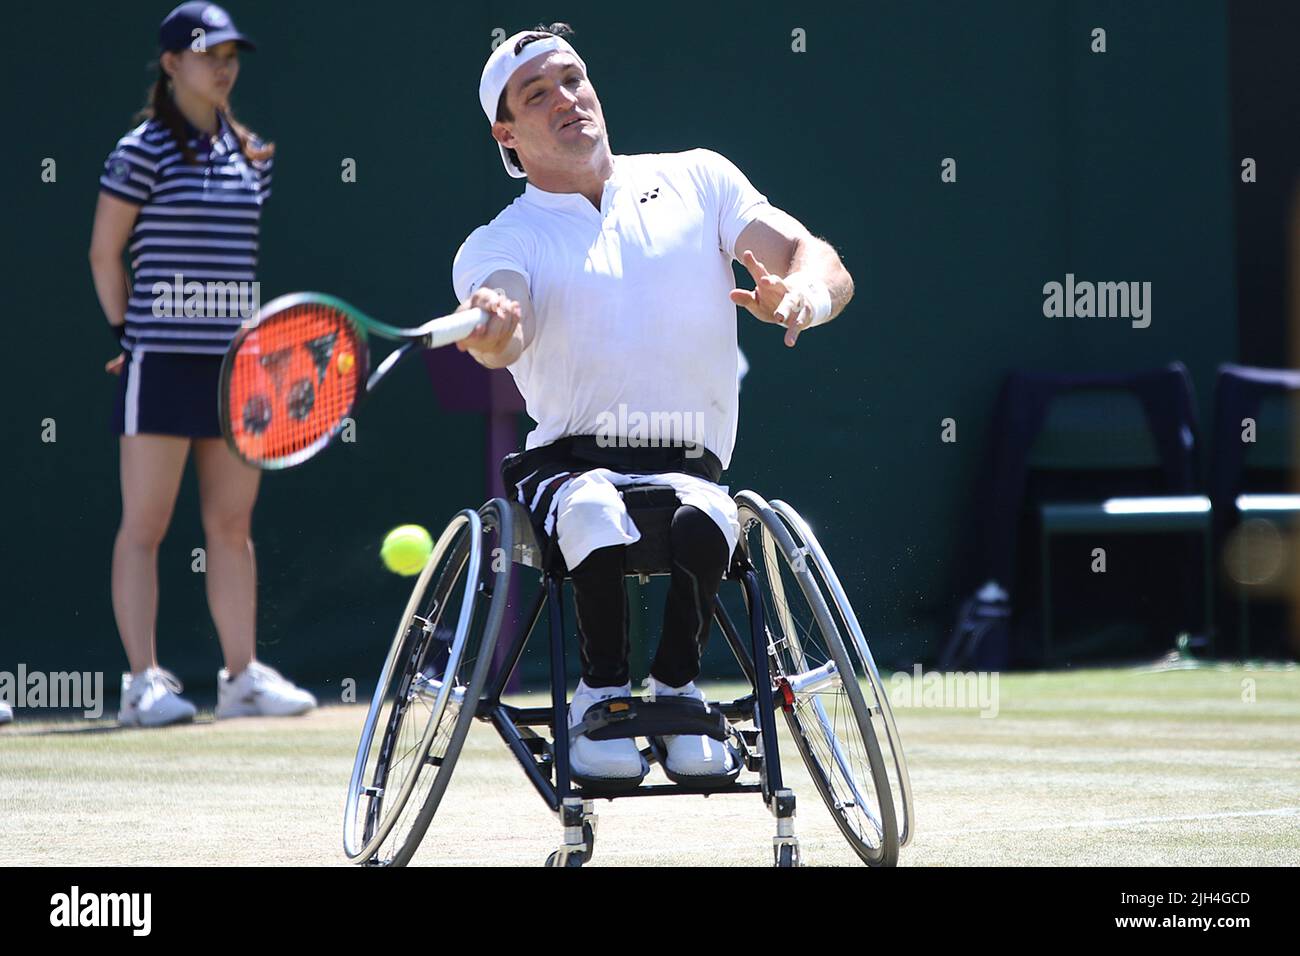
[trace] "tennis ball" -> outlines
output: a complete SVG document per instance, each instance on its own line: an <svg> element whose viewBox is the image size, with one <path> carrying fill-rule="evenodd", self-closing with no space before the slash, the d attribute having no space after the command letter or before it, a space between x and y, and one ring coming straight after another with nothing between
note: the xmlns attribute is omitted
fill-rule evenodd
<svg viewBox="0 0 1300 956"><path fill-rule="evenodd" d="M385 538L381 550L381 557L385 565L390 571L403 576L412 576L421 572L433 549L433 542L428 531L420 525L403 525L392 529Z"/></svg>
<svg viewBox="0 0 1300 956"><path fill-rule="evenodd" d="M350 373L355 365L355 359L351 352L343 352L338 356L337 363L337 367L340 374L346 375Z"/></svg>

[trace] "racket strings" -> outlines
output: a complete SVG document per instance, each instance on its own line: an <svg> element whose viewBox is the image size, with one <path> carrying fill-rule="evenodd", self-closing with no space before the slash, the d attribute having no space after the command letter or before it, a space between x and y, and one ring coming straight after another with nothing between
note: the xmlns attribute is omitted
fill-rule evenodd
<svg viewBox="0 0 1300 956"><path fill-rule="evenodd" d="M351 320L340 310L321 303L298 303L270 315L264 315L256 326L246 331L231 357L225 399L231 437L240 455L254 464L275 464L307 452L334 435L344 424L362 390L366 364L365 346Z"/></svg>

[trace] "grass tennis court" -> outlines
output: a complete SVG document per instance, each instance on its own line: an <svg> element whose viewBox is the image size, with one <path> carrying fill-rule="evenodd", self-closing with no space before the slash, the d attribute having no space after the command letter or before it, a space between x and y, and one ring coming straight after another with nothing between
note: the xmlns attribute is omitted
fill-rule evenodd
<svg viewBox="0 0 1300 956"><path fill-rule="evenodd" d="M1294 664L1159 670L1134 668L1001 676L997 717L981 719L977 709L916 707L894 700L916 797L917 836L901 858L902 865L1298 865L1300 852L1300 670ZM38 721L31 710L0 732L0 855L6 864L129 864L340 865L343 802L364 706L330 706L301 718L210 721L210 710L194 725L149 731L117 730L112 722ZM477 723L414 864L540 865L559 840L560 828L490 727ZM773 822L756 794L602 802L594 865L769 865ZM857 865L791 748L782 747L783 767L800 800L796 823L805 865ZM728 687L715 684L709 693L724 697Z"/></svg>

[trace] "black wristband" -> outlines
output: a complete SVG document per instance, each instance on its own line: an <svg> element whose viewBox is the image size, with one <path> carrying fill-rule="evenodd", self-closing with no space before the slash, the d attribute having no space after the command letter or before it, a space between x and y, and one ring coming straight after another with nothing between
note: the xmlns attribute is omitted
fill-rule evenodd
<svg viewBox="0 0 1300 956"><path fill-rule="evenodd" d="M120 346L123 343L126 336L126 324L124 323L120 325L114 325L110 324L110 328L115 335Z"/></svg>

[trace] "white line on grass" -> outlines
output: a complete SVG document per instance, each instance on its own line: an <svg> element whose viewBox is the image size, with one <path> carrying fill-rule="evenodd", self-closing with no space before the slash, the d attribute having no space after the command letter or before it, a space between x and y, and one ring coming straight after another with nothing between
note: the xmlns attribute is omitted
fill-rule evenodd
<svg viewBox="0 0 1300 956"><path fill-rule="evenodd" d="M1300 807L1250 811L1236 811L1204 814L1120 819L1099 819L1068 822L1033 824L1021 826L991 827L975 827L947 830L923 830L925 836L949 836L985 832L1021 832L1078 828L1106 828L1176 822L1192 822L1217 819L1268 816L1300 816Z"/></svg>

